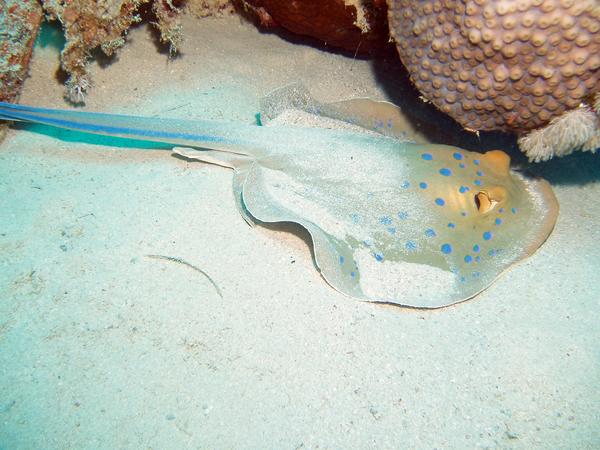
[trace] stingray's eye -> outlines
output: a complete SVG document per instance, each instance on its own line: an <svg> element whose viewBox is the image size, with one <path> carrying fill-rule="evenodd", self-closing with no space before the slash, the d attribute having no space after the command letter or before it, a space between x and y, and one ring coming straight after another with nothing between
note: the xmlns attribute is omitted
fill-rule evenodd
<svg viewBox="0 0 600 450"><path fill-rule="evenodd" d="M477 193L474 198L475 205L480 213L486 213L490 211L496 207L496 205L502 202L506 199L506 190L501 187L495 187L488 190L482 190Z"/></svg>
<svg viewBox="0 0 600 450"><path fill-rule="evenodd" d="M493 207L492 202L488 195L486 191L481 191L476 194L474 198L476 207L480 213L484 213L489 211Z"/></svg>

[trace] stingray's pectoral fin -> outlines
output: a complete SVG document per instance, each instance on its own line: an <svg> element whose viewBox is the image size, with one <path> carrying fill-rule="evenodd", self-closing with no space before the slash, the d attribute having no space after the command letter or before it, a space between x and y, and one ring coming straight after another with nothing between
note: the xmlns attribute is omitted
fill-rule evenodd
<svg viewBox="0 0 600 450"><path fill-rule="evenodd" d="M293 83L270 92L260 100L260 115L261 121L264 125L285 111L295 110L348 123L372 131L388 136L396 138L404 142L413 141L426 141L411 124L406 118L399 107L391 103L383 101L377 101L367 98L360 98L331 102L320 102L314 98L305 86L299 83Z"/></svg>
<svg viewBox="0 0 600 450"><path fill-rule="evenodd" d="M229 168L234 169L233 186L233 191L237 208L244 219L251 226L255 225L254 219L244 204L242 192L247 175L253 165L253 159L242 155L210 150L201 150L185 147L174 147L172 150L174 154L178 155L186 159L194 160Z"/></svg>
<svg viewBox="0 0 600 450"><path fill-rule="evenodd" d="M289 175L281 171L268 169L255 164L246 173L242 188L242 205L253 218L265 223L290 222L298 224L307 230L312 239L315 263L322 277L334 288L340 292L353 297L368 300L360 286L360 275L353 259L353 249L343 239L339 239L326 231L317 223L309 218L308 209L315 205L292 187L298 187Z"/></svg>
<svg viewBox="0 0 600 450"><path fill-rule="evenodd" d="M322 105L314 99L306 87L299 83L293 83L271 91L260 100L260 114L261 122L265 124L272 120L286 110L297 110L319 115Z"/></svg>
<svg viewBox="0 0 600 450"><path fill-rule="evenodd" d="M229 153L217 150L202 150L186 147L174 147L172 150L174 154L181 156L187 159L196 160L211 164L234 169L240 168L252 162L251 158L244 155L233 153Z"/></svg>
<svg viewBox="0 0 600 450"><path fill-rule="evenodd" d="M324 104L322 110L324 115L331 118L353 124L374 132L387 136L396 138L403 142L420 142L425 143L430 142L409 120L401 108L389 102L383 101L378 101L368 98L356 98Z"/></svg>

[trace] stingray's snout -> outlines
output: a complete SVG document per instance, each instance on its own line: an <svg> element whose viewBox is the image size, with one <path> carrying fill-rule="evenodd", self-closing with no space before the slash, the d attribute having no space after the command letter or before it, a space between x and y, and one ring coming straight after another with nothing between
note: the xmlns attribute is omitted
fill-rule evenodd
<svg viewBox="0 0 600 450"><path fill-rule="evenodd" d="M507 192L505 188L497 186L487 190L481 190L475 195L474 200L478 211L483 214L488 212L494 209L498 205L504 202L507 196Z"/></svg>

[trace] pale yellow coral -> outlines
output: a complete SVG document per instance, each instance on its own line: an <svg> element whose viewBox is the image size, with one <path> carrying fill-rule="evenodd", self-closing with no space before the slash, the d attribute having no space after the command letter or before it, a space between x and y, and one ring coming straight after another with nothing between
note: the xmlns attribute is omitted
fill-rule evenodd
<svg viewBox="0 0 600 450"><path fill-rule="evenodd" d="M558 117L553 119L550 123L519 138L518 142L521 149L532 162L546 161L554 157L561 157L578 150L594 152L600 147L600 118L589 105L582 104L579 108L569 111ZM598 106L598 95L594 106Z"/></svg>

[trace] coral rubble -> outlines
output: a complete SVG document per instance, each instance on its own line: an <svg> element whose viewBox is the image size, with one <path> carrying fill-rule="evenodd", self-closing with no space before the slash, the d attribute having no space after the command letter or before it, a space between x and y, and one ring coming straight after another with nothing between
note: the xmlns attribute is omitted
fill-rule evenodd
<svg viewBox="0 0 600 450"><path fill-rule="evenodd" d="M444 0L388 0L390 29L402 61L409 70L412 80L424 96L466 128L474 130L501 130L521 133L541 127L570 110L577 108L587 97L599 91L600 79L600 4L597 0Z"/></svg>
<svg viewBox="0 0 600 450"><path fill-rule="evenodd" d="M38 30L45 11L48 18L60 21L64 30L66 44L61 54L61 66L68 76L66 98L75 103L83 102L85 94L91 85L91 77L88 71L88 61L93 50L99 48L109 57L124 44L126 34L131 25L141 20L140 9L144 4L149 4L154 17L153 24L159 29L161 41L169 46L171 53L176 52L182 41L182 30L178 19L184 4L191 13L201 17L233 10L232 0L41 0L0 0L0 86L0 100L13 101L17 98L27 71L29 60Z"/></svg>
<svg viewBox="0 0 600 450"><path fill-rule="evenodd" d="M90 76L88 72L88 61L91 51L99 47L106 55L110 56L125 43L124 36L131 25L141 20L139 14L139 7L151 0L73 0L66 2L59 0L42 0L44 9L50 18L59 19L64 29L66 40L66 45L61 54L61 62L63 69L69 74L67 98L73 102L82 102L85 94L91 84ZM161 39L170 44L172 50L176 50L181 38L181 31L176 18L178 1L170 0L156 0L153 4L153 10L157 17L157 25L161 33Z"/></svg>
<svg viewBox="0 0 600 450"><path fill-rule="evenodd" d="M34 43L43 17L42 8L36 0L1 0L0 5L0 101L14 102L17 98L26 75Z"/></svg>

